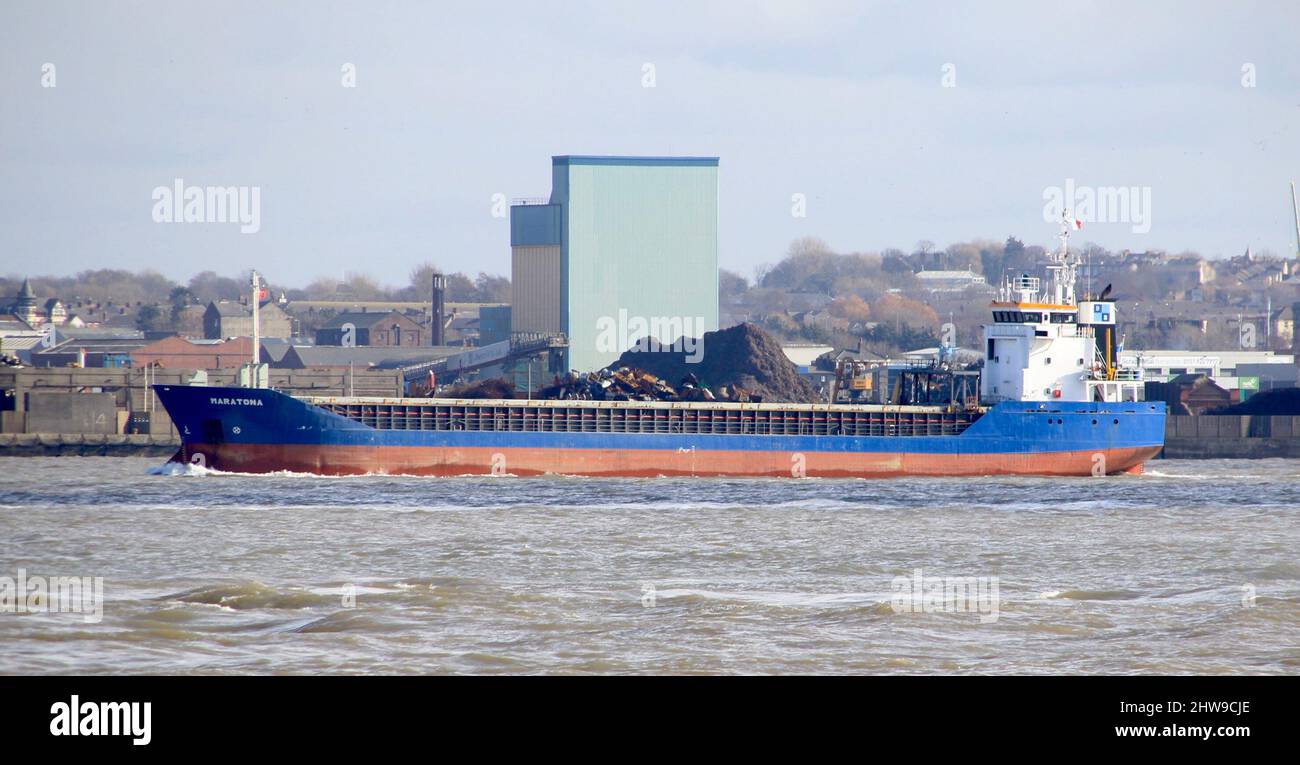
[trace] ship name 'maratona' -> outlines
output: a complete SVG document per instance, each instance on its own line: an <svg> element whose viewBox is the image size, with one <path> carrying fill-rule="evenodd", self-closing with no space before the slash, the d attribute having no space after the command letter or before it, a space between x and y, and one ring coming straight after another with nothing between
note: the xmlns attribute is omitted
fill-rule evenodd
<svg viewBox="0 0 1300 765"><path fill-rule="evenodd" d="M211 397L209 402L214 405L223 405L262 406L264 402L259 399L245 398Z"/></svg>

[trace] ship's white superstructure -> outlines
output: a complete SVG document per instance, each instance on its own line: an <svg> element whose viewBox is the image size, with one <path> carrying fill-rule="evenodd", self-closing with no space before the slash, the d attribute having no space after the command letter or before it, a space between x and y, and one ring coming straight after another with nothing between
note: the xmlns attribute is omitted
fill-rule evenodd
<svg viewBox="0 0 1300 765"><path fill-rule="evenodd" d="M1051 254L1046 282L1027 273L1005 279L992 306L994 322L984 327L985 365L981 380L981 401L991 403L1003 400L1035 401L1141 401L1143 384L1140 371L1117 366L1116 304L1105 295L1079 302L1075 293L1079 257L1068 250L1068 237L1074 221L1068 220L1062 225L1060 250Z"/></svg>

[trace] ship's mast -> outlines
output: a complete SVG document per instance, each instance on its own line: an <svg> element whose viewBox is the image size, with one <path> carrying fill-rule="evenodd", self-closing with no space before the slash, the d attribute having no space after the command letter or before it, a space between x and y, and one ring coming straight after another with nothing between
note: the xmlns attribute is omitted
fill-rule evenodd
<svg viewBox="0 0 1300 765"><path fill-rule="evenodd" d="M252 294L252 300L251 304L252 310L252 363L254 367L252 374L256 374L256 368L260 361L259 337L260 333L259 317L260 295L260 280L257 272L253 270L251 274Z"/></svg>
<svg viewBox="0 0 1300 765"><path fill-rule="evenodd" d="M1075 288L1079 258L1070 253L1068 245L1070 232L1079 226L1067 211L1062 217L1060 234L1058 236L1062 244L1058 252L1051 254L1048 269L1052 273L1053 291L1049 298L1054 303L1060 305L1076 305Z"/></svg>

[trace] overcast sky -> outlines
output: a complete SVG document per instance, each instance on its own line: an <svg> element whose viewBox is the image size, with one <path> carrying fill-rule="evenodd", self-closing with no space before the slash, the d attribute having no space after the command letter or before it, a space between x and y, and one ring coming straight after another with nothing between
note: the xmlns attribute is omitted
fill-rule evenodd
<svg viewBox="0 0 1300 765"><path fill-rule="evenodd" d="M90 267L153 268L180 280L204 268L231 274L253 266L288 285L357 270L402 285L412 266L427 259L448 270L509 272L508 221L493 215L493 198L549 195L552 154L719 155L721 264L749 276L757 264L779 260L793 238L813 234L843 252L1014 236L1049 245L1055 228L1044 221L1045 188L1135 186L1150 189L1150 231L1122 222L1086 224L1083 238L1111 248L1185 250L1230 257L1249 247L1291 255L1296 247L1288 183L1300 175L1300 3L950 3L526 2L487 3L271 2L6 2L0 21L0 273L68 273ZM185 184L258 187L261 230L244 235L235 224L154 223L154 188ZM806 217L791 215L794 194L806 195ZM343 87L344 64L355 65L355 88Z"/></svg>

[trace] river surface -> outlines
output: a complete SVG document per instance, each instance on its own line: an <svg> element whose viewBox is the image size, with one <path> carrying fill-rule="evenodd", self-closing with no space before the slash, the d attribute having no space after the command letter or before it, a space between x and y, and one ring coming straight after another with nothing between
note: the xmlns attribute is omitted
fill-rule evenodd
<svg viewBox="0 0 1300 765"><path fill-rule="evenodd" d="M0 673L35 673L1299 673L1300 669L1300 461L1153 461L1143 476L1061 479L768 480L253 476L159 470L159 460L134 458L0 458L0 593L9 580L9 613L0 613ZM55 588L53 577L87 577L85 592ZM102 611L94 608L95 577L102 578ZM49 593L33 595L33 581L49 582Z"/></svg>

